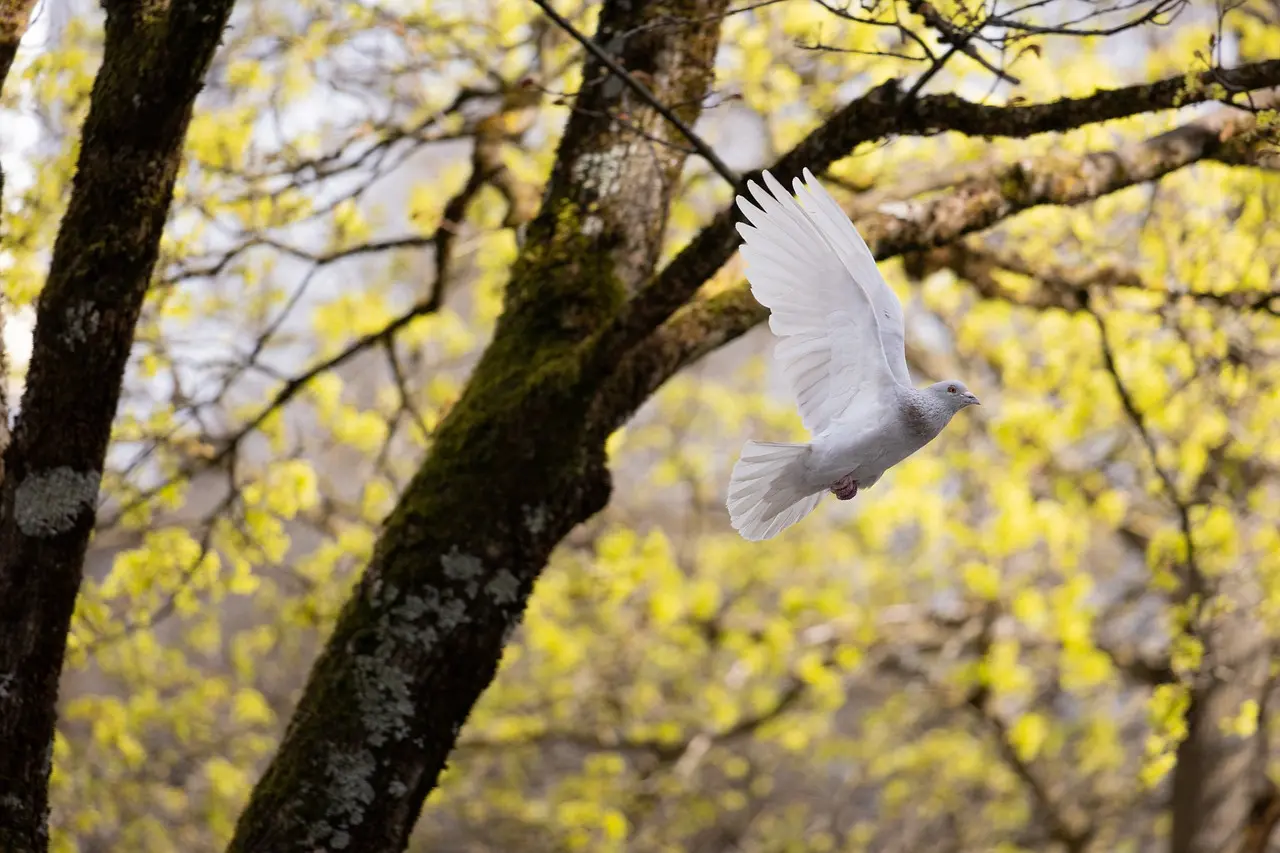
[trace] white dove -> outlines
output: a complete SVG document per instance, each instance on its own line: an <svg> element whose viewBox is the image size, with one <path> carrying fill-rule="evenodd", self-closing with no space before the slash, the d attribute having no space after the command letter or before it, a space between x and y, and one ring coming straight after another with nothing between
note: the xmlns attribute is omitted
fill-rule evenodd
<svg viewBox="0 0 1280 853"><path fill-rule="evenodd" d="M949 380L921 389L913 388L906 362L902 305L878 270L869 248L835 201L807 169L794 183L800 205L767 170L763 176L771 195L753 182L747 184L756 204L739 195L737 204L750 223L736 226L745 241L741 249L753 296L771 311L769 326L779 339L775 354L795 395L804 426L814 437L806 444L747 441L730 478L727 506L733 527L747 540L767 540L810 513L828 490L844 501L876 483L886 471L931 442L962 408L980 403L961 381Z"/></svg>

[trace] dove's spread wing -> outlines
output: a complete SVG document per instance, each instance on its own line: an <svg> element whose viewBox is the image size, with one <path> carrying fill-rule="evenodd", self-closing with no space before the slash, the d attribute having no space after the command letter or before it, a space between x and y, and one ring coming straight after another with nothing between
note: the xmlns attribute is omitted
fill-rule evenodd
<svg viewBox="0 0 1280 853"><path fill-rule="evenodd" d="M753 182L748 185L756 205L740 196L737 204L751 224L739 223L738 229L745 241L741 249L754 297L771 311L770 328L780 339L775 353L795 394L804 425L811 433L819 434L851 406L876 407L890 404L890 392L897 381L882 343L876 305L859 278L861 266L850 268L844 256L857 260L856 247L866 255L874 280L898 303L877 272L868 250L842 213L848 231L842 236L827 212L806 213L768 171L763 174L768 193ZM900 320L898 327L899 351L902 337ZM858 242L851 248L849 234Z"/></svg>
<svg viewBox="0 0 1280 853"><path fill-rule="evenodd" d="M898 383L908 387L912 385L905 357L904 315L900 300L882 276L868 247L855 227L836 202L807 167L803 173L805 180L803 184L797 179L794 183L796 194L839 257L844 266L866 293L874 307L880 338L889 367Z"/></svg>

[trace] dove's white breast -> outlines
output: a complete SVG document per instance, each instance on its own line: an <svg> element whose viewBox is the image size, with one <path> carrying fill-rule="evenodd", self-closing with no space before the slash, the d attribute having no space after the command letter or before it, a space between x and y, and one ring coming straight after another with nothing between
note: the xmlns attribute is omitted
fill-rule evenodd
<svg viewBox="0 0 1280 853"><path fill-rule="evenodd" d="M860 488L868 488L880 478L884 472L918 451L939 434L947 419L943 416L935 419L933 412L920 410L921 404L928 405L917 390L898 387L893 404L874 408L849 411L834 421L828 430L815 437L811 443L812 450L806 462L807 479L812 488L828 486L846 475L852 475L859 483Z"/></svg>

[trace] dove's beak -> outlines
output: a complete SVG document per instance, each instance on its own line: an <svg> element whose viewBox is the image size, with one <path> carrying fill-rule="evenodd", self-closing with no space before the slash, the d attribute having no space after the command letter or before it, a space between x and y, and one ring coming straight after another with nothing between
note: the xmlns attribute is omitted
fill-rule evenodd
<svg viewBox="0 0 1280 853"><path fill-rule="evenodd" d="M972 405L981 405L980 401L975 395L971 393L967 393L964 398Z"/></svg>

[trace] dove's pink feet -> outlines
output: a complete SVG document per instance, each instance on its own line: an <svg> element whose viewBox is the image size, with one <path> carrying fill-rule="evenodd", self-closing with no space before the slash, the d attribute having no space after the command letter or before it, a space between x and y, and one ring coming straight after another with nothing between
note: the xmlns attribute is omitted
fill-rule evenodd
<svg viewBox="0 0 1280 853"><path fill-rule="evenodd" d="M849 500L856 496L858 489L858 482L850 475L846 475L831 486L830 490L840 500Z"/></svg>

